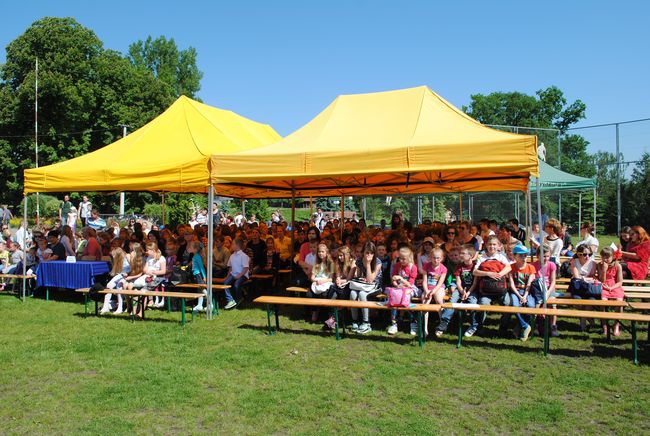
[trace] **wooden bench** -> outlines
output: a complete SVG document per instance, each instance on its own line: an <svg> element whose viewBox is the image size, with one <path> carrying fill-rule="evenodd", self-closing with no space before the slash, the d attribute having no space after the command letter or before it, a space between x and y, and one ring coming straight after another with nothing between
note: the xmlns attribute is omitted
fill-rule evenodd
<svg viewBox="0 0 650 436"><path fill-rule="evenodd" d="M623 285L650 285L650 280L641 280L627 279L623 279ZM556 278L557 283L567 284L570 282L571 278L561 277Z"/></svg>
<svg viewBox="0 0 650 436"><path fill-rule="evenodd" d="M508 314L516 314L541 315L545 316L544 325L544 355L548 354L550 347L550 337L549 333L550 325L549 321L551 316L574 318L582 318L608 320L616 320L620 321L624 320L631 321L631 330L633 345L633 362L638 365L638 348L636 328L636 322L641 322L646 323L650 322L650 315L646 315L634 313L604 312L600 311L532 308L523 307L501 306L470 304L446 303L442 305L443 309L453 309L457 311L459 316L458 341L457 348L461 347L463 334L462 329L463 311L475 311ZM593 301L603 301L601 300L590 300Z"/></svg>
<svg viewBox="0 0 650 436"><path fill-rule="evenodd" d="M279 313L278 306L283 305L303 306L319 308L328 308L333 310L335 322L335 336L338 341L341 337L339 331L339 325L342 325L342 332L344 336L346 335L345 322L339 323L339 309L350 309L354 308L359 309L365 308L369 309L386 310L395 309L378 302L366 301L368 302L359 301L310 298L288 297L270 296L261 296L252 301L257 304L265 304L267 311L268 331L270 336L275 334L271 324L271 313L275 312L275 324L276 330L280 330L279 323ZM400 311L416 312L418 325L417 334L419 344L423 347L424 341L422 315L423 312L440 312L441 305L429 304L416 304L403 308L394 308Z"/></svg>
<svg viewBox="0 0 650 436"><path fill-rule="evenodd" d="M23 279L36 279L36 275L31 274L27 275L17 274L0 274L0 279L7 279L12 280ZM12 287L12 293L15 289L15 287Z"/></svg>
<svg viewBox="0 0 650 436"><path fill-rule="evenodd" d="M187 283L180 284L174 285L173 284L172 288L188 289L202 289L207 290L207 284ZM224 291L230 289L231 285L217 284L213 284L212 287L213 292L216 291ZM213 295L212 302L213 310L213 314L219 315L219 304L217 299Z"/></svg>
<svg viewBox="0 0 650 436"><path fill-rule="evenodd" d="M168 312L171 312L170 298L179 298L181 301L181 325L185 326L186 320L186 306L185 301L189 299L197 299L205 295L202 293L173 292L144 291L139 290L102 289L96 293L101 295L110 294L121 295L125 296L129 299L129 303L132 307L133 301L133 297L162 297L167 298L167 308ZM84 317L87 317L88 307L88 296L90 292L90 288L81 288L76 290L76 292L84 294L84 302L85 306ZM95 315L98 315L98 301L95 299ZM143 306L143 320L144 318L146 306ZM135 319L134 315L131 316L133 322ZM194 312L192 312L192 321L194 318Z"/></svg>

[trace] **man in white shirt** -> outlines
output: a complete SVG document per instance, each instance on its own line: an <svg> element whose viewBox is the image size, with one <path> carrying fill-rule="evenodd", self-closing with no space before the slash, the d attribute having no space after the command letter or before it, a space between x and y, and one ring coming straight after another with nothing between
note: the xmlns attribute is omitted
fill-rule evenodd
<svg viewBox="0 0 650 436"><path fill-rule="evenodd" d="M91 217L92 205L85 194L82 198L82 202L79 203L78 212L82 223L82 227L87 227L87 220Z"/></svg>
<svg viewBox="0 0 650 436"><path fill-rule="evenodd" d="M244 245L242 238L236 238L232 244L233 251L228 261L229 273L224 281L224 285L231 285L234 290L234 298L229 289L226 289L225 292L227 303L224 309L229 310L234 308L243 300L242 289L242 285L247 278L248 278L250 261L249 257L246 255L242 249Z"/></svg>

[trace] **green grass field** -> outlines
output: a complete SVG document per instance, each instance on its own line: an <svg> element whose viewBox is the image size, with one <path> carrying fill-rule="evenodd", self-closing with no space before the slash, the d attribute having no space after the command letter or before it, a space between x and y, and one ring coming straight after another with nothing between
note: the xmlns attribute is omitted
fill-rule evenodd
<svg viewBox="0 0 650 436"><path fill-rule="evenodd" d="M266 333L266 313L256 306L223 313L211 322L202 318L181 328L178 313L149 312L149 320L132 323L125 317L83 317L82 303L31 299L24 303L9 295L1 295L0 310L4 323L0 333L0 419L3 434L34 433L60 434L207 433L232 434L343 433L360 434L380 431L395 434L432 433L516 433L554 432L647 434L650 430L650 353L647 346L640 347L641 366L632 365L630 336L625 333L610 346L600 334L580 334L575 323L559 323L563 337L551 340L551 356L543 357L540 337L525 343L512 339L470 337L461 350L456 349L454 335L426 343L424 350L405 332L389 339L382 330L337 341L317 325L305 322L302 309L286 310L280 318L284 331L270 338ZM374 325L382 328L384 320L375 320ZM495 316L489 328L496 329ZM645 327L640 339L645 343Z"/></svg>

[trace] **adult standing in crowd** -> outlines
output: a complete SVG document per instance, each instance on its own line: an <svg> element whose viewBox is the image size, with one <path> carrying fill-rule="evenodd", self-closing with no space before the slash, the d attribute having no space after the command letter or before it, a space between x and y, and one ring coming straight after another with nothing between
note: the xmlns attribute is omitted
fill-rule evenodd
<svg viewBox="0 0 650 436"><path fill-rule="evenodd" d="M67 222L68 215L72 206L72 204L70 200L69 195L65 194L64 199L59 208L59 216L58 216L60 220Z"/></svg>
<svg viewBox="0 0 650 436"><path fill-rule="evenodd" d="M80 219L82 224L82 228L88 226L87 222L91 215L92 209L92 205L87 196L85 194L79 204L78 211Z"/></svg>
<svg viewBox="0 0 650 436"><path fill-rule="evenodd" d="M2 206L2 225L5 226L9 226L10 224L10 220L14 217L6 204Z"/></svg>

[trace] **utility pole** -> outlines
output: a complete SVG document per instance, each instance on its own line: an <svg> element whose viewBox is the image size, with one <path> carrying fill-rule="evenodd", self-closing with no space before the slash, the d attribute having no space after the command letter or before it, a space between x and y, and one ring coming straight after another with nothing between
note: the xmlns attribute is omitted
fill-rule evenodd
<svg viewBox="0 0 650 436"><path fill-rule="evenodd" d="M35 69L35 168L38 168L39 164L38 159L38 58L36 58ZM36 222L38 225L40 216L39 198L39 194L40 193L36 192ZM25 231L27 228L25 226Z"/></svg>
<svg viewBox="0 0 650 436"><path fill-rule="evenodd" d="M124 192L120 192L120 199L119 214L120 216L124 216L125 210L125 194ZM127 135L127 129L129 126L125 124L124 124L119 125L123 128L123 137L124 139ZM163 220L164 222L164 218L163 216Z"/></svg>
<svg viewBox="0 0 650 436"><path fill-rule="evenodd" d="M620 152L619 124L620 123L616 123L616 174L617 196L617 234L620 234L621 228L621 178L620 171L621 173Z"/></svg>

